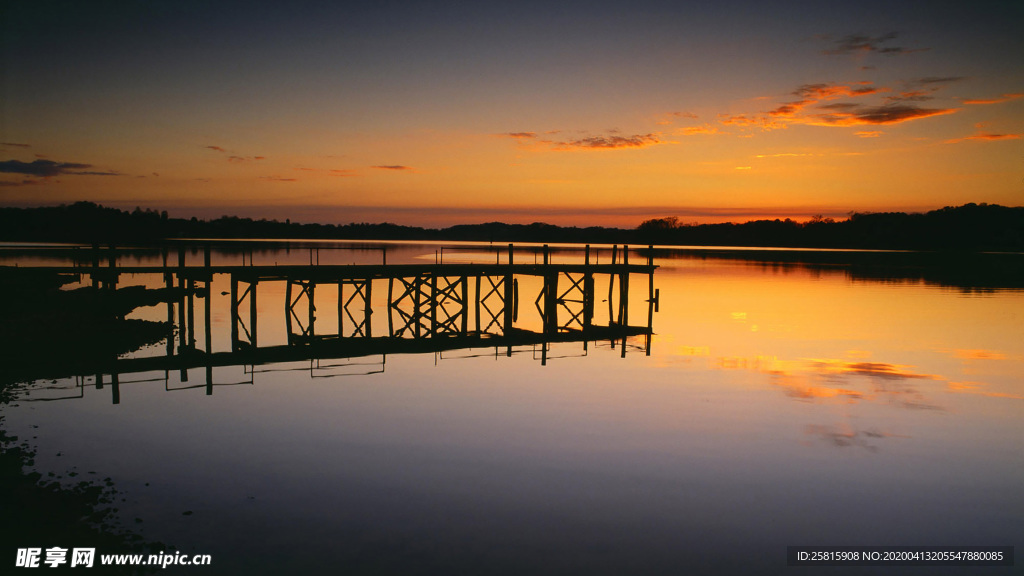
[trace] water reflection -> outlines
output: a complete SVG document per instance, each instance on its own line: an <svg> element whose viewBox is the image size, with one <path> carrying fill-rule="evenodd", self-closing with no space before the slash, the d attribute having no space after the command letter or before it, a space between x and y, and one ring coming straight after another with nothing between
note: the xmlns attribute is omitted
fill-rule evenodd
<svg viewBox="0 0 1024 576"><path fill-rule="evenodd" d="M197 553L212 553L224 573L318 572L557 574L788 574L784 553L789 545L1017 544L1024 531L1024 404L1020 374L1024 373L1023 293L998 287L983 298L962 298L962 290L913 280L895 282L854 279L841 267L766 266L732 259L680 257L656 259L660 308L648 333L648 285L636 274L625 311L614 283L610 307L605 277L594 289L592 326L614 329L621 310L644 330L594 342L569 329L546 330L544 277L520 277L519 331L503 331L504 309L489 297L476 334L476 282L455 280L446 311L424 308L412 324L390 306L386 279L354 297L351 316L338 316L337 303L356 293L355 286L316 285L311 324L306 294L291 308L307 330L286 326L287 289L283 281L258 282L255 343L244 281L233 298L229 276L213 276L207 292L200 283L191 322L186 298L137 309L128 318L193 324L193 334L173 338L118 360L141 371L119 374L122 404L111 404L109 372L98 394L96 374L38 382L21 399L72 396L74 401L26 403L4 407L5 427L38 442L40 470L76 466L114 477L127 496L123 513L144 518L147 534ZM389 262L433 264L435 247L389 251ZM309 355L259 364L226 362L268 350ZM560 327L584 308L570 296L556 315ZM211 368L216 393L206 396L206 360L225 359ZM372 307L368 326L352 337L368 299ZM236 303L244 327L233 339L232 301ZM562 262L580 264L583 252L556 253ZM166 288L163 277L133 279L152 288ZM399 306L414 317L413 286ZM370 350L379 337L398 349ZM480 259L445 252L445 262ZM393 339L387 316L406 331ZM562 277L557 295L574 285ZM538 338L512 345L505 338ZM269 253L255 258L293 258Z"/></svg>

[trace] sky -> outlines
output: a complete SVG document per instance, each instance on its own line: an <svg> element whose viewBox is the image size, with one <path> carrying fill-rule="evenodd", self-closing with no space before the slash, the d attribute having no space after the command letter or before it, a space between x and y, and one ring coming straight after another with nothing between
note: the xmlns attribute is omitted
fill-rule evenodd
<svg viewBox="0 0 1024 576"><path fill-rule="evenodd" d="M33 206L90 201L113 207L167 210L171 216L210 218L225 215L322 223L385 222L433 227L495 221L634 227L647 218L675 216L684 222L744 221L761 218L845 217L850 211L923 211L970 202L1024 205L1024 2L824 2L655 1L609 2L258 2L0 0L0 206Z"/></svg>

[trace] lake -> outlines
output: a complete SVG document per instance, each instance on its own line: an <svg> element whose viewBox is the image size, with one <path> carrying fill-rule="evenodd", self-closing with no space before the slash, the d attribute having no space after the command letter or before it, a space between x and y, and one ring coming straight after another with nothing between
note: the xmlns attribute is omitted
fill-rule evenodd
<svg viewBox="0 0 1024 576"><path fill-rule="evenodd" d="M937 257L890 253L662 249L631 251L629 263L643 265L652 256L657 303L651 301L647 274L630 274L628 295L610 275L594 275L592 325L632 324L638 329L589 340L560 327L582 321L569 277L560 279L556 338L530 338L546 329L541 277L516 277L518 341L459 341L456 334L433 349L411 335L375 346L338 342L299 359L287 355L315 315L315 334L386 337L406 318L389 306L387 280L373 280L369 305L353 285L341 289L354 304L339 311L337 285L317 286L315 310L308 315L308 295L284 281L259 281L255 307L240 285L239 328L232 313L230 276L214 273L207 296L137 308L128 318L175 322L175 336L124 356L146 369L98 381L95 372L28 380L2 409L3 427L35 450L32 469L65 482L110 478L119 495L116 515L132 532L190 554L211 554L212 566L181 569L194 574L805 574L808 568L786 566L787 546L1019 546L1024 530L1024 296L1020 283L1020 255L995 257L991 276L957 273L934 263ZM506 247L485 244L308 243L213 246L212 265L443 264L505 262ZM501 306L459 308L459 290L475 300L478 289L471 280L457 286L441 314L473 327L504 318ZM71 256L26 249L7 252L0 264L23 267L69 265ZM233 364L228 353L252 342L252 307L256 310L258 345L282 353L262 363ZM161 266L165 257L158 249L116 255L116 265ZM579 265L586 257L582 246L557 246L549 254L553 265ZM219 358L212 366L157 363L186 344L197 358ZM162 273L119 276L117 286L164 287ZM1013 567L933 569L927 573L1011 574ZM517 247L516 263L544 262L540 246ZM899 573L899 568L829 568L812 573ZM598 265L611 263L611 247L593 247L590 257ZM191 245L182 254L189 265L203 263L203 249ZM46 542L37 546L78 547L88 542ZM64 290L90 284L88 273Z"/></svg>

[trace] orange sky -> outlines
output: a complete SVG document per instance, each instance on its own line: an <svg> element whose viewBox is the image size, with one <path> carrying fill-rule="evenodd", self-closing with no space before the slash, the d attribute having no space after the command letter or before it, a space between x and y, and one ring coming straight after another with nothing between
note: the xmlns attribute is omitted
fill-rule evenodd
<svg viewBox="0 0 1024 576"><path fill-rule="evenodd" d="M223 214L322 222L381 221L433 226L489 221L634 226L646 218L668 216L699 222L776 217L844 216L848 211L924 210L974 201L1019 206L1024 195L1024 69L1022 41L1013 23L1024 21L1024 9L1012 3L878 3L763 6L759 3L602 3L489 7L443 3L429 10L389 4L367 7L302 3L236 11L232 3L142 7L130 3L71 6L44 1L13 7L4 20L5 71L0 150L0 205L43 205L88 200L112 206L166 209L174 216L214 217Z"/></svg>

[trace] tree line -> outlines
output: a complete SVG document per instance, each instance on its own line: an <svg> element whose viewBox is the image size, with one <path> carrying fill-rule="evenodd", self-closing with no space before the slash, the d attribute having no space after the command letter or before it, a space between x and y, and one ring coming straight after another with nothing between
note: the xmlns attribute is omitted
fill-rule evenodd
<svg viewBox="0 0 1024 576"><path fill-rule="evenodd" d="M791 219L757 220L744 223L687 224L672 216L644 221L637 228L565 227L542 223L514 224L495 222L435 229L384 223L321 224L224 216L212 220L175 218L151 209L127 211L86 202L51 207L0 208L0 240L135 244L156 243L169 238L230 238L385 240L434 240L508 242L558 242L722 246L991 251L1024 251L1024 207L1009 207L982 203L943 208L923 213L884 212L874 213L851 213L848 219L838 221L818 216L802 223Z"/></svg>

